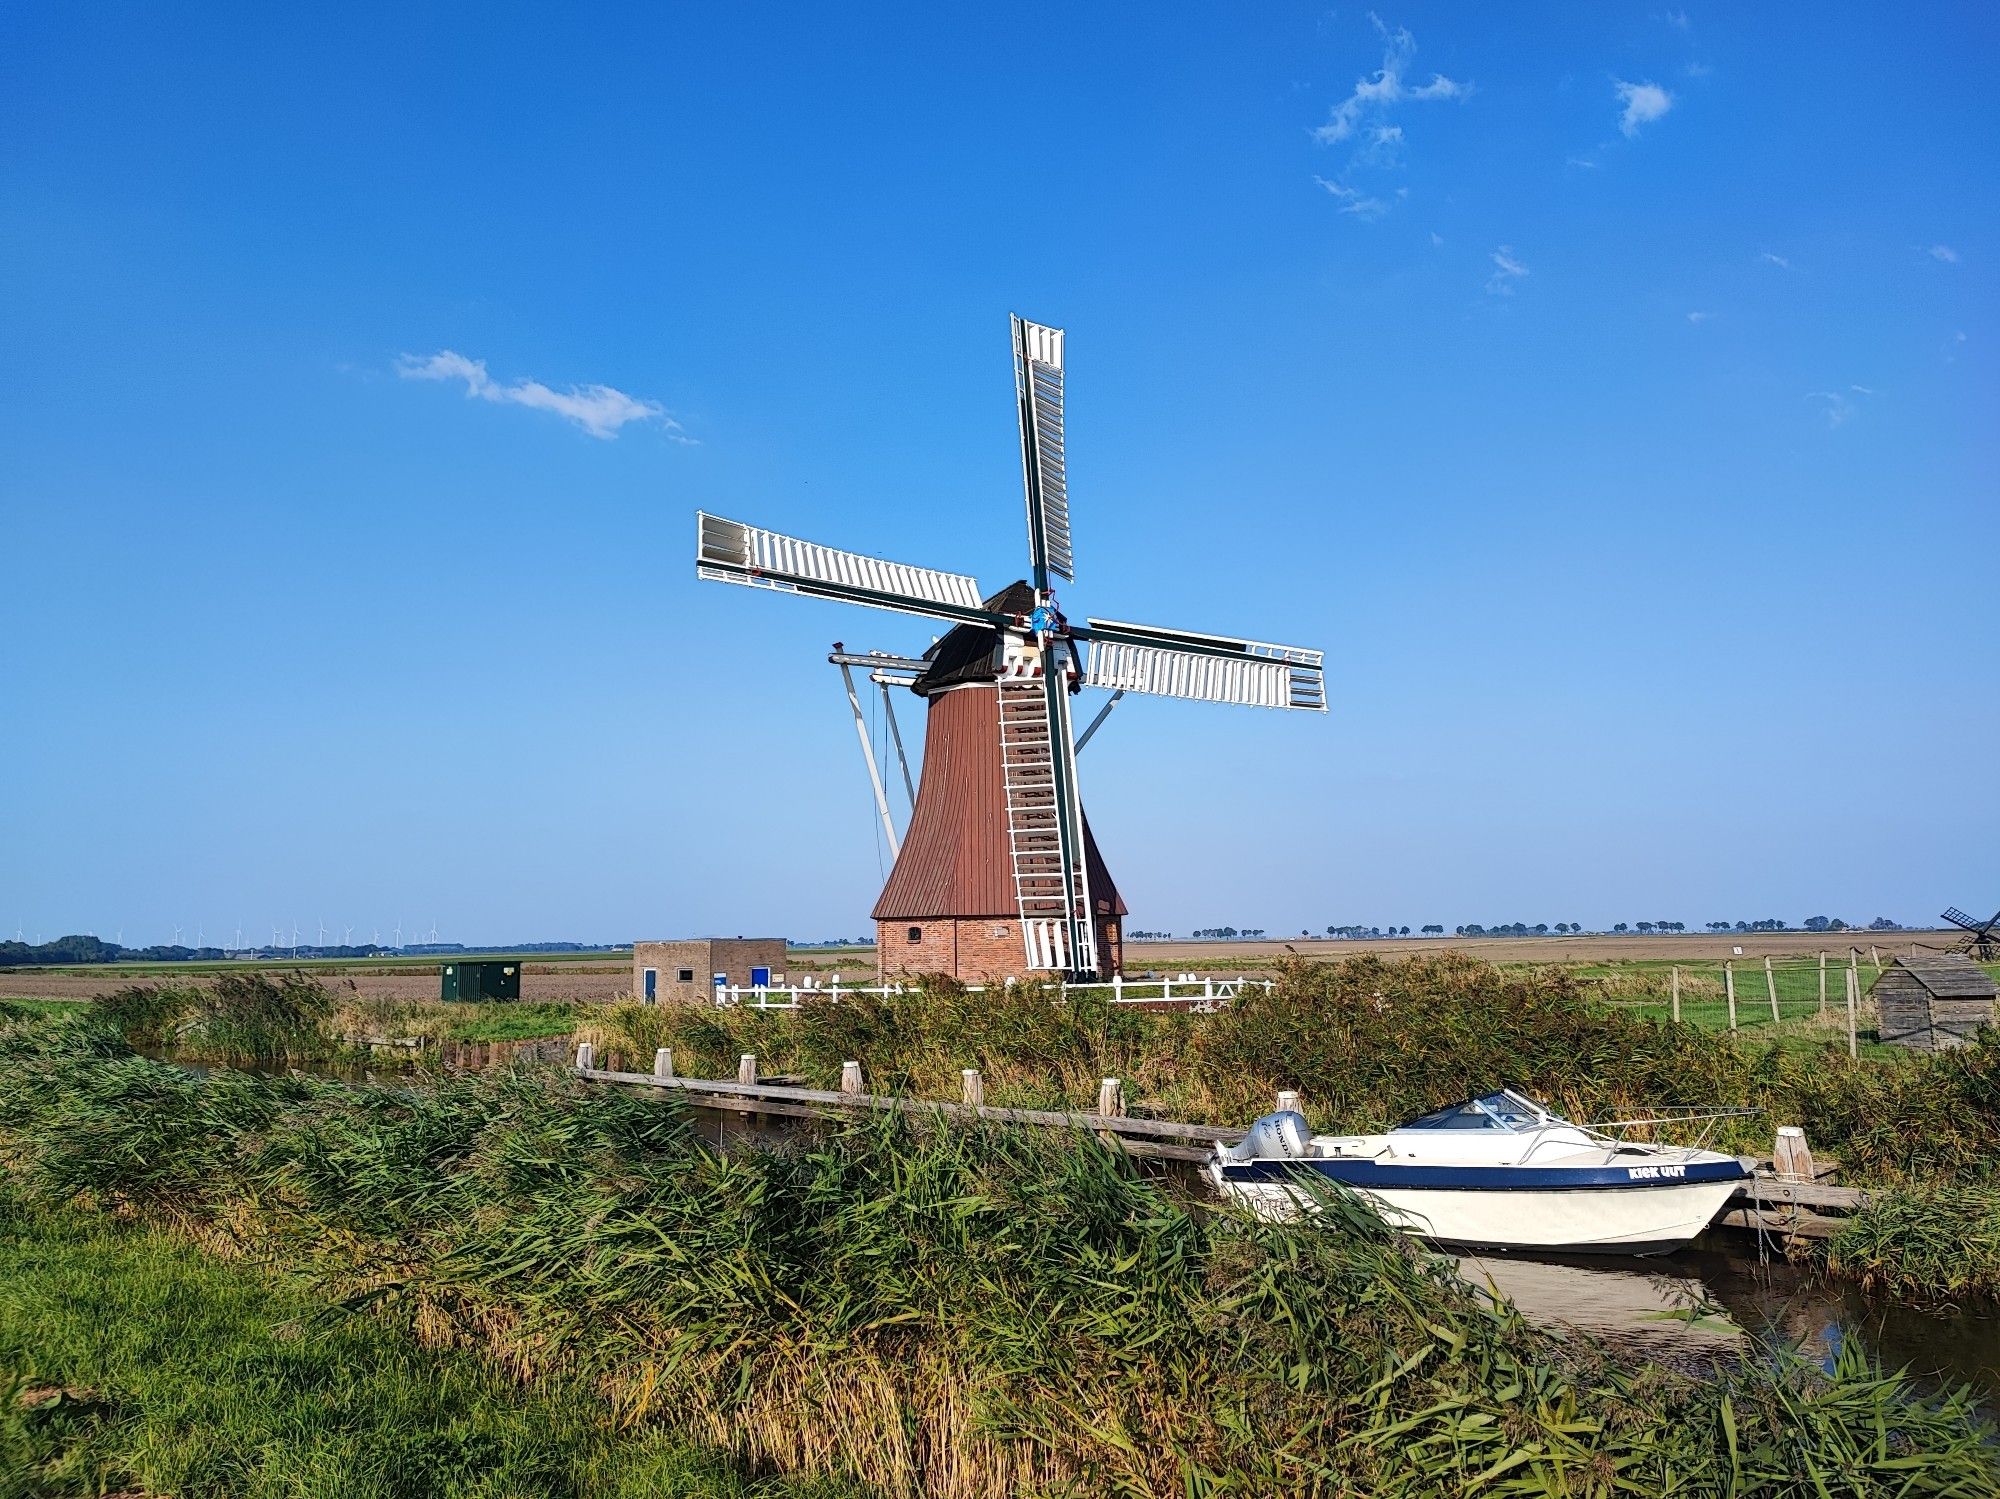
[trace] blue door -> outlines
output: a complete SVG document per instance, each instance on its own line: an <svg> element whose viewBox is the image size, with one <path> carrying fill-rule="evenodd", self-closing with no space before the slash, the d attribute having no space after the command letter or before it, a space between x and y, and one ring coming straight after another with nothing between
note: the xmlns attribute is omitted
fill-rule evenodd
<svg viewBox="0 0 2000 1499"><path fill-rule="evenodd" d="M766 967L752 967L750 979L752 987L768 987L770 983L770 969Z"/></svg>
<svg viewBox="0 0 2000 1499"><path fill-rule="evenodd" d="M644 970L643 979L643 995L646 1003L655 1003L657 995L657 970L649 967Z"/></svg>

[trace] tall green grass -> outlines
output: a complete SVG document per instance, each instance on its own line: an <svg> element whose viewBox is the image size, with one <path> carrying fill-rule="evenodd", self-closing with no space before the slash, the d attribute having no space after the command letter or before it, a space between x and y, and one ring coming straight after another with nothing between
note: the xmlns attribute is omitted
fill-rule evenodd
<svg viewBox="0 0 2000 1499"><path fill-rule="evenodd" d="M647 1071L655 1047L673 1046L678 1070L689 1076L733 1076L740 1052L755 1052L765 1073L799 1073L818 1086L836 1085L842 1060L861 1060L873 1085L953 1098L961 1067L981 1068L989 1103L1087 1108L1106 1074L1121 1077L1140 1109L1202 1122L1239 1125L1270 1108L1277 1089L1298 1089L1315 1126L1345 1130L1378 1129L1455 1098L1512 1084L1587 1122L1649 1114L1666 1105L1761 1108L1764 1116L1713 1127L1707 1139L1720 1148L1767 1154L1776 1124L1801 1124L1817 1151L1842 1159L1850 1180L1927 1183L1992 1181L2000 1170L2000 1037L1958 1051L1885 1063L1849 1060L1841 1048L1754 1047L1695 1027L1610 1010L1565 969L1508 969L1451 953L1283 965L1271 990L1253 989L1206 1017L1114 1006L1098 992L1064 994L1051 985L1014 985L1003 998L939 980L900 994L809 998L796 1013L672 1005L612 1007L593 1029L602 1053Z"/></svg>
<svg viewBox="0 0 2000 1499"><path fill-rule="evenodd" d="M0 1190L0 1499L61 1499L114 1493L213 1499L498 1499L502 1496L724 1499L864 1493L859 1485L802 1486L747 1478L736 1464L661 1432L622 1432L593 1390L560 1382L527 1390L472 1354L431 1351L386 1322L337 1314L280 1275L204 1253L185 1237L81 1213L32 1208Z"/></svg>
<svg viewBox="0 0 2000 1499"><path fill-rule="evenodd" d="M171 1222L213 1249L301 1266L329 1295L438 1345L483 1349L524 1378L591 1382L628 1422L733 1452L745 1465L801 1474L860 1474L889 1494L1377 1495L1690 1493L1759 1495L1988 1493L1995 1450L1960 1395L1925 1404L1848 1352L1830 1373L1790 1361L1690 1376L1620 1367L1583 1342L1550 1339L1455 1279L1364 1210L1337 1195L1313 1224L1283 1228L1188 1201L1101 1142L883 1116L828 1127L789 1150L715 1153L666 1101L525 1070L391 1090L252 1076L196 1077L117 1049L84 1027L55 1025L0 1053L0 1138L15 1189L41 1202L95 1205L144 1222Z"/></svg>

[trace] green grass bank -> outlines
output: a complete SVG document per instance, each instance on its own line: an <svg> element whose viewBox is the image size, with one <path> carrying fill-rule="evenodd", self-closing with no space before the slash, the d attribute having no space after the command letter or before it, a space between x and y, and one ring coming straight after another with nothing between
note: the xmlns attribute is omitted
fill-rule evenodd
<svg viewBox="0 0 2000 1499"><path fill-rule="evenodd" d="M1990 1494L1996 1450L1960 1396L1925 1403L1849 1350L1830 1373L1790 1360L1691 1375L1623 1365L1585 1341L1543 1335L1338 1198L1313 1226L1280 1228L1187 1200L1099 1142L883 1117L835 1128L786 1150L713 1152L667 1100L583 1086L554 1068L443 1078L427 1088L353 1088L314 1078L191 1073L130 1053L103 1027L75 1021L16 1026L0 1050L0 1140L11 1190L38 1212L89 1211L172 1233L223 1262L292 1265L317 1300L369 1314L343 1337L390 1331L428 1348L474 1352L536 1389L593 1389L623 1430L729 1455L742 1469L867 1482L893 1495L1613 1495Z"/></svg>

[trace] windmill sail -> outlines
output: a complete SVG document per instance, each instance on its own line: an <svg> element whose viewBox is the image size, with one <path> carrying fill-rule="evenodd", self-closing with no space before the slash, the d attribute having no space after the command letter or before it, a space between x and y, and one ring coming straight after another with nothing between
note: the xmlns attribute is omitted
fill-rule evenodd
<svg viewBox="0 0 2000 1499"><path fill-rule="evenodd" d="M1083 678L1085 685L1204 701L1266 707L1326 711L1321 651L1105 620L1090 619L1086 630L1074 632L1089 643L1089 652Z"/></svg>
<svg viewBox="0 0 2000 1499"><path fill-rule="evenodd" d="M959 622L988 624L1000 621L981 607L981 596L975 578L843 551L699 512L697 574L701 578L827 598Z"/></svg>
<svg viewBox="0 0 2000 1499"><path fill-rule="evenodd" d="M1013 329L1029 542L1036 590L1047 593L1051 575L1073 582L1073 564L1066 480L1064 424L1064 331L1013 317Z"/></svg>

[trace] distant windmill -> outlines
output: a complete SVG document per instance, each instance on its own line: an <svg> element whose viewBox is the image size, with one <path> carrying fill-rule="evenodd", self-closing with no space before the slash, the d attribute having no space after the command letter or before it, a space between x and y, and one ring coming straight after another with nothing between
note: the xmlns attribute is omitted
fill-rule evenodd
<svg viewBox="0 0 2000 1499"><path fill-rule="evenodd" d="M399 916L395 924L394 931L394 947L399 950L403 947L402 932L402 924Z"/></svg>
<svg viewBox="0 0 2000 1499"><path fill-rule="evenodd" d="M1087 686L1221 703L1325 711L1321 653L1316 650L1097 619L1073 626L1058 607L1053 580L1073 581L1064 426L1064 332L1016 317L1012 324L1031 577L983 598L976 579L838 550L703 513L698 515L698 577L857 604L944 621L954 627L926 653L912 686L927 702L927 742L920 790L893 871L874 909L883 973L943 969L965 977L994 978L1025 969L1080 977L1117 969L1123 908L1080 808L1069 695ZM877 776L877 803L889 823Z"/></svg>
<svg viewBox="0 0 2000 1499"><path fill-rule="evenodd" d="M1995 961L1996 953L2000 953L2000 910L1982 922L1955 907L1942 912L1942 920L1964 931L1950 950L1967 955L1980 962Z"/></svg>

